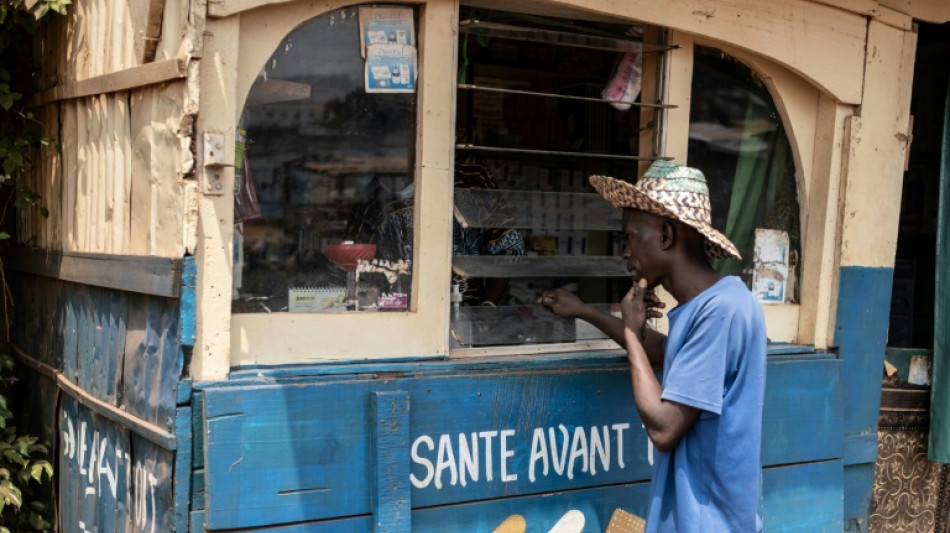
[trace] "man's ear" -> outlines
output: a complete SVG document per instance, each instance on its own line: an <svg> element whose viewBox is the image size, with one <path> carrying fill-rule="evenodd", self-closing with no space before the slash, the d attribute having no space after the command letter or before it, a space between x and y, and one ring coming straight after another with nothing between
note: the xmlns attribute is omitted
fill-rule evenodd
<svg viewBox="0 0 950 533"><path fill-rule="evenodd" d="M668 220L663 220L661 227L661 237L660 246L664 251L672 248L678 235L676 224Z"/></svg>

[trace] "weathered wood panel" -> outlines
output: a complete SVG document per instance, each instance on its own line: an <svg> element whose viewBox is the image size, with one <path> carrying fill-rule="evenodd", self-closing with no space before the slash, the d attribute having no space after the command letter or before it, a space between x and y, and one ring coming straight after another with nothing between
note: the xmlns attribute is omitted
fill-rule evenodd
<svg viewBox="0 0 950 533"><path fill-rule="evenodd" d="M371 437L370 395L406 391L409 399L409 444L400 453L410 464L410 501L413 509L642 481L649 479L651 450L633 404L628 371L621 358L572 361L542 359L492 364L421 363L392 376L401 365L366 365L364 379L354 376L298 378L275 384L230 382L206 387L203 391L206 517L210 528L239 528L363 515L372 513ZM770 358L763 437L763 462L766 466L840 459L842 452L840 362L830 357L816 356L801 358ZM413 513L412 530L421 527Z"/></svg>
<svg viewBox="0 0 950 533"><path fill-rule="evenodd" d="M135 156L132 160L131 185L131 222L128 251L137 255L156 255L166 257L181 257L184 253L183 230L184 202L182 180L192 156L183 146L182 138L191 138L191 117L185 114L185 101L187 97L187 82L173 82L163 87L138 89L132 92L130 106L132 145Z"/></svg>
<svg viewBox="0 0 950 533"><path fill-rule="evenodd" d="M129 292L169 297L177 297L181 292L183 261L169 258L61 252L16 248L11 251L7 265L11 269L30 274L83 284Z"/></svg>
<svg viewBox="0 0 950 533"><path fill-rule="evenodd" d="M190 407L178 408L178 384L182 370L178 300L68 282L14 271L10 278L17 304L13 333L14 352L26 363L22 367L48 386L31 388L38 411L49 421L59 437L54 457L58 457L57 483L63 531L137 532L180 531L190 494L191 430ZM179 478L173 479L177 459ZM188 449L177 453L180 445Z"/></svg>
<svg viewBox="0 0 950 533"><path fill-rule="evenodd" d="M90 532L94 531L127 533L138 532L172 531L171 486L172 453L162 449L110 421L89 412L70 398L64 397L59 417L59 427L61 436L57 474L60 497L60 520L65 531Z"/></svg>

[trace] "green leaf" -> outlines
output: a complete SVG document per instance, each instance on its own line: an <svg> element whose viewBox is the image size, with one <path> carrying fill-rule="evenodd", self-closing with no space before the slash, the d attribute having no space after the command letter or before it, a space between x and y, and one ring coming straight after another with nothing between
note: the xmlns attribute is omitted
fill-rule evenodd
<svg viewBox="0 0 950 533"><path fill-rule="evenodd" d="M44 455L48 455L48 447L44 444L35 444L29 447L28 452L32 455L38 452Z"/></svg>
<svg viewBox="0 0 950 533"><path fill-rule="evenodd" d="M43 472L47 474L47 478L51 479L53 475L53 470L52 466L49 462L44 460L45 461L38 461L31 466L31 477L38 482L42 483Z"/></svg>
<svg viewBox="0 0 950 533"><path fill-rule="evenodd" d="M4 502L11 504L18 508L22 505L22 495L19 489L11 484L0 484L0 498L2 498Z"/></svg>
<svg viewBox="0 0 950 533"><path fill-rule="evenodd" d="M0 231L0 240L4 240L12 238L10 237L12 236L8 233L4 231Z"/></svg>
<svg viewBox="0 0 950 533"><path fill-rule="evenodd" d="M2 166L5 174L12 174L18 164L9 156L5 158Z"/></svg>
<svg viewBox="0 0 950 533"><path fill-rule="evenodd" d="M27 466L27 460L23 457L15 450L11 448L3 450L2 455L8 458L13 462L22 466Z"/></svg>
<svg viewBox="0 0 950 533"><path fill-rule="evenodd" d="M41 206L40 211L41 216L45 218L49 218L49 209L45 206Z"/></svg>

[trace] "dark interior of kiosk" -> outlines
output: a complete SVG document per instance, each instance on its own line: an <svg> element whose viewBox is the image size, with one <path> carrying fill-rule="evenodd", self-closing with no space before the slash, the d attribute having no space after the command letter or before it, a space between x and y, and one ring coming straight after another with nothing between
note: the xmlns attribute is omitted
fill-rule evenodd
<svg viewBox="0 0 950 533"><path fill-rule="evenodd" d="M452 286L446 288L452 302L452 344L457 347L595 340L604 336L585 324L556 317L536 304L542 290L562 286L609 312L631 284L621 259L620 214L596 195L586 178L600 173L635 182L641 163L658 157L653 132L662 126L662 108L676 102L641 102L643 83L657 83L657 72L643 72L643 56L655 53L661 64L670 47L663 44L663 31L645 32L641 25L561 19L462 7L460 14L456 107ZM354 7L316 17L297 28L281 43L256 80L239 123L235 217L236 222L234 312L290 312L404 311L410 308L415 186L416 92L368 92L370 72L360 46L360 14ZM789 230L792 250L798 250L798 207L794 170L784 132L767 90L739 65L713 50L697 50L688 162L707 171L717 228L733 223ZM724 272L750 277L752 241L741 251L750 260L716 265ZM746 213L729 211L736 198L753 207ZM386 72L395 87L400 80L397 66ZM656 119L640 121L644 104Z"/></svg>

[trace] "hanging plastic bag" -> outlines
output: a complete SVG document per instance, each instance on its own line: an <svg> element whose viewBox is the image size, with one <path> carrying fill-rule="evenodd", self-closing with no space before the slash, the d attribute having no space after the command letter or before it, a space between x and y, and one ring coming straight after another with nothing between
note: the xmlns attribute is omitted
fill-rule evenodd
<svg viewBox="0 0 950 533"><path fill-rule="evenodd" d="M629 52L624 54L616 66L607 86L602 92L602 98L612 101L611 105L621 111L626 111L637 98L641 90L642 54Z"/></svg>

